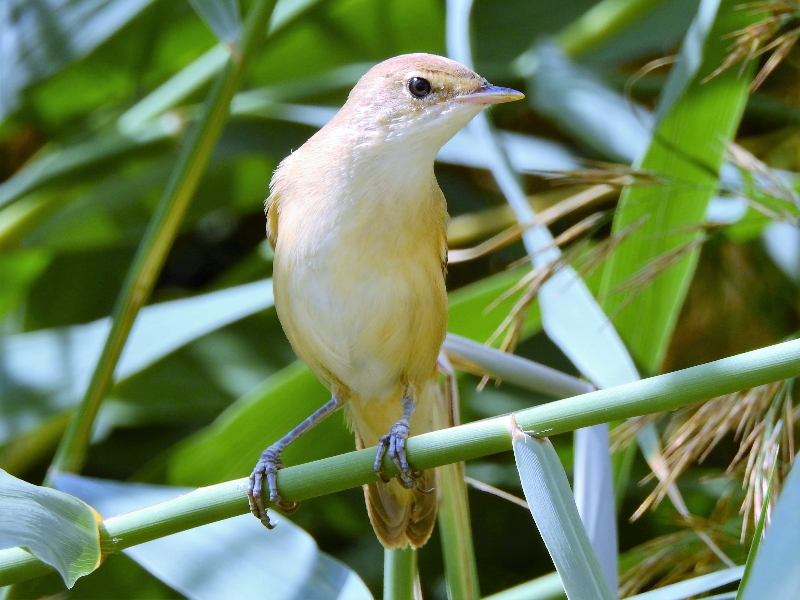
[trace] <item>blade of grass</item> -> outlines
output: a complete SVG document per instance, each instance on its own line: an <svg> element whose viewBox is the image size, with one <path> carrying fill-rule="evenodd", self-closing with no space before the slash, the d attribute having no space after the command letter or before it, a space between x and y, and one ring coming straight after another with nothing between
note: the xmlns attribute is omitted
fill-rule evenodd
<svg viewBox="0 0 800 600"><path fill-rule="evenodd" d="M551 443L547 438L536 439L515 428L513 432L513 446L515 458L525 496L539 531L560 577L568 598L572 600L615 600L616 596L610 588L581 519L563 467Z"/></svg>
<svg viewBox="0 0 800 600"><path fill-rule="evenodd" d="M765 532L747 575L747 581L741 594L741 600L754 600L767 598L771 600L796 600L800 587L800 562L796 551L797 541L800 534L800 515L797 509L800 498L800 471L796 461L785 481Z"/></svg>
<svg viewBox="0 0 800 600"><path fill-rule="evenodd" d="M650 373L657 372L662 362L699 255L699 246L687 252L678 263L661 273L654 272L647 287L634 294L623 290L624 283L665 253L698 240L701 232L690 233L703 220L708 204L716 189L726 141L732 138L744 111L752 68L739 77L733 70L703 84L704 78L722 63L729 44L725 36L755 19L748 11L732 10L738 0L703 0L660 101L657 129L648 149L634 166L656 173L666 181L666 185L630 187L624 190L615 214L613 229L615 234L646 216L644 224L622 242L606 264L600 294L605 308L635 358Z"/></svg>
<svg viewBox="0 0 800 600"><path fill-rule="evenodd" d="M79 471L83 464L90 439L93 422L103 398L111 382L114 370L136 316L150 293L184 215L227 118L230 102L240 81L245 63L263 37L276 0L257 0L248 13L238 51L232 53L206 102L203 115L183 147L174 171L135 258L114 311L112 328L84 399L62 440L51 467L52 471Z"/></svg>
<svg viewBox="0 0 800 600"><path fill-rule="evenodd" d="M76 178L89 173L93 173L105 166L113 163L119 157L127 157L138 152L148 152L164 144L181 133L182 125L176 118L149 123L137 131L135 136L117 135L101 136L92 140L44 155L30 162L12 177L0 185L0 209L5 206L47 185L66 178Z"/></svg>
<svg viewBox="0 0 800 600"><path fill-rule="evenodd" d="M706 399L800 375L800 340L793 340L695 367L526 409L515 414L517 424L531 435L553 435L600 423L647 414L672 410ZM195 490L177 499L106 520L100 525L101 549L106 554L193 527L250 512L246 495L247 477ZM512 425L508 417L496 417L408 439L408 458L420 470L481 457L508 450L511 446ZM278 480L281 496L290 502L356 487L374 481L374 447L280 470ZM0 551L0 586L45 573L50 569L21 548ZM387 476L393 476L397 471L388 458L384 468ZM793 507L788 499L787 509Z"/></svg>
<svg viewBox="0 0 800 600"><path fill-rule="evenodd" d="M769 480L762 504L761 514L754 532L752 541L749 549L744 571L742 575L740 585L736 595L736 600L741 600L748 581L753 564L762 540L770 507L770 501L775 471L779 461L774 459L770 475Z"/></svg>
<svg viewBox="0 0 800 600"><path fill-rule="evenodd" d="M630 600L683 600L688 597L703 593L738 580L742 577L743 567L739 566L697 577L631 597Z"/></svg>
<svg viewBox="0 0 800 600"><path fill-rule="evenodd" d="M597 461L595 457L609 452L609 433L607 424L592 426L589 432L579 435L584 430L579 430L574 437L574 494L579 513L589 538L593 545L602 571L609 585L617 586L618 572L618 552L616 532L616 502L593 502L593 496L615 499L611 461Z"/></svg>

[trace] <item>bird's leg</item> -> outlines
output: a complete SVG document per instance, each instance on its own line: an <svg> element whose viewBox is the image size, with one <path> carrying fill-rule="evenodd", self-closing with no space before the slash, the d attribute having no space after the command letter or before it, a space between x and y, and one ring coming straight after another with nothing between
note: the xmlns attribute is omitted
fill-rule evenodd
<svg viewBox="0 0 800 600"><path fill-rule="evenodd" d="M343 406L343 401L335 394L328 402L280 439L262 452L261 456L249 478L248 497L251 512L269 529L275 528L275 524L271 523L265 507L262 490L264 481L266 477L270 502L285 512L293 512L298 508L298 503L287 503L282 500L277 488L277 471L283 467L281 456L286 447L327 417Z"/></svg>
<svg viewBox="0 0 800 600"><path fill-rule="evenodd" d="M410 428L409 421L415 407L414 401L411 397L405 396L402 401L403 413L401 419L392 425L389 433L381 437L378 443L378 450L373 468L378 477L385 482L389 481L383 474L383 468L382 463L384 455L387 454L399 471L397 478L403 487L417 489L415 479L419 478L421 474L413 470L408 462L405 450L405 444L408 437Z"/></svg>

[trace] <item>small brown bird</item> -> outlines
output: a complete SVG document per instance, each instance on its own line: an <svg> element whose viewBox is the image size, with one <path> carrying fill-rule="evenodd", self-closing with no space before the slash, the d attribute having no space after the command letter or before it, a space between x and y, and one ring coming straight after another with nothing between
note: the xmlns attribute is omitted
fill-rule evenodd
<svg viewBox="0 0 800 600"><path fill-rule="evenodd" d="M274 249L273 279L275 304L282 326L295 352L331 391L332 399L283 438L265 450L250 477L249 495L251 512L272 529L261 493L265 478L271 502L287 512L296 507L280 500L275 473L282 467L281 454L288 444L343 406L358 448L378 446L374 469L380 481L364 486L369 516L379 540L386 548L421 547L431 535L437 511L434 472L416 473L407 462L404 443L409 436L448 427L450 411L437 384L437 357L445 336L447 320L446 271L446 202L434 176L434 158L441 147L487 105L521 99L521 92L492 85L471 70L451 60L425 53L394 57L373 67L353 88L344 107L321 130L280 164L272 179L266 206L268 237ZM400 471L394 482L382 475L382 460L386 452Z"/></svg>

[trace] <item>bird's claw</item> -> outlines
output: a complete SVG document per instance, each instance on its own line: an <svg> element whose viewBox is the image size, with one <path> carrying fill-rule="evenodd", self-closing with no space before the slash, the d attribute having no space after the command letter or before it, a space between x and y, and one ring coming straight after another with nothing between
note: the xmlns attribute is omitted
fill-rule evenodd
<svg viewBox="0 0 800 600"><path fill-rule="evenodd" d="M416 480L422 477L422 472L413 470L410 466L406 455L405 444L409 434L409 426L405 420L400 420L393 425L389 433L381 437L378 443L378 450L374 464L373 469L378 478L386 484L391 480L384 475L383 466L383 458L388 453L389 458L395 465L399 472L396 478L403 487L423 493L431 493L433 489L426 490L419 487Z"/></svg>
<svg viewBox="0 0 800 600"><path fill-rule="evenodd" d="M250 510L268 529L273 529L277 524L270 521L264 502L262 491L264 479L266 478L270 502L283 512L289 514L297 510L299 502L284 502L278 491L276 474L283 466L281 458L281 451L270 447L264 451L249 478L248 495Z"/></svg>

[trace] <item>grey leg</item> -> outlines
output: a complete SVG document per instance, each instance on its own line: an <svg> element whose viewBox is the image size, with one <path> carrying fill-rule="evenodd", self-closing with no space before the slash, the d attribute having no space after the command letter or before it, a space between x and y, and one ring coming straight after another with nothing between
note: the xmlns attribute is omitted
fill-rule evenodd
<svg viewBox="0 0 800 600"><path fill-rule="evenodd" d="M262 495L263 482L266 477L270 501L285 512L293 512L298 507L297 503L285 503L281 498L277 488L277 471L283 467L281 453L286 447L323 420L343 406L343 401L335 396L325 404L279 440L263 451L257 464L249 478L248 497L251 512L270 530L276 525L270 522Z"/></svg>
<svg viewBox="0 0 800 600"><path fill-rule="evenodd" d="M400 472L397 476L398 481L406 488L413 488L427 492L418 488L415 480L420 477L421 473L413 471L408 462L405 450L405 443L409 435L409 421L415 407L413 399L405 396L402 401L403 417L392 426L389 433L381 437L378 443L378 450L374 464L373 469L378 477L385 482L389 481L383 474L383 468L382 463L384 456L388 452L389 457L396 466Z"/></svg>

